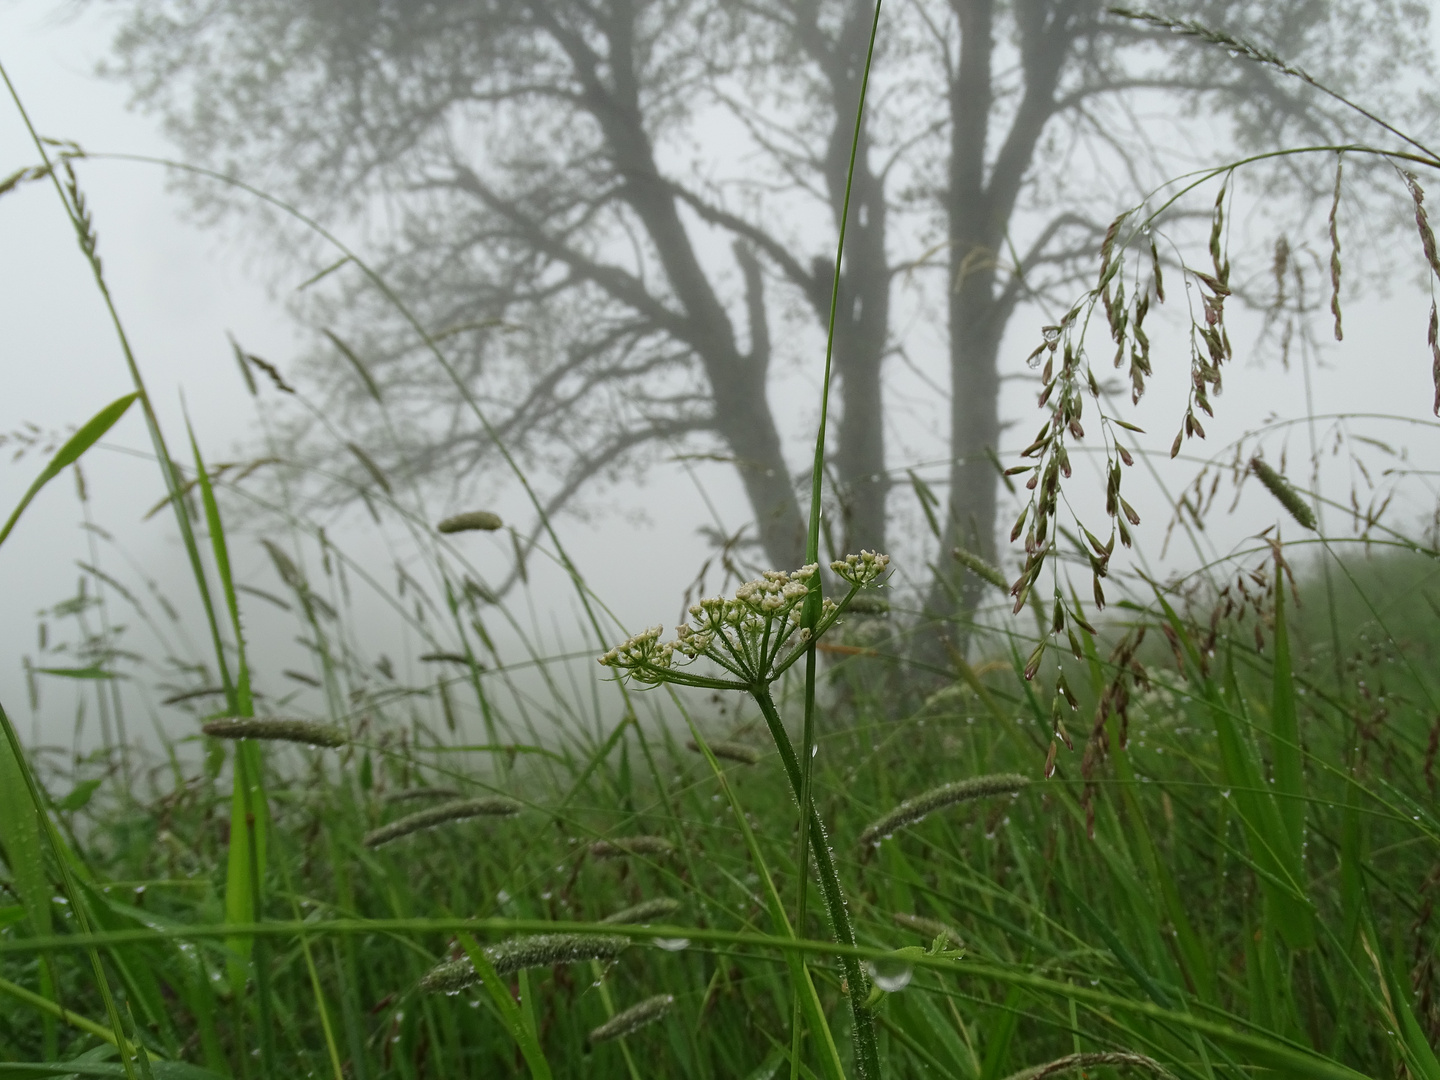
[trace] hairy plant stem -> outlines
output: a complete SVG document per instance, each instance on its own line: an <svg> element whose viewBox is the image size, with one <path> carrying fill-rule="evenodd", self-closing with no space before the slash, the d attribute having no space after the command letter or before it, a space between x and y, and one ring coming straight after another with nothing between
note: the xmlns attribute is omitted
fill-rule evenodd
<svg viewBox="0 0 1440 1080"><path fill-rule="evenodd" d="M834 936L839 944L852 948L857 943L823 823L812 801L808 807L810 845L813 850L815 866ZM879 1079L880 1073L878 1048L872 1012L863 1004L868 994L869 982L857 957L843 953L840 958L852 1011L858 1072L859 1077ZM797 803L802 799L802 774L800 762L766 683L751 684L747 689L760 709L779 752ZM796 933L804 937L803 922L797 922Z"/></svg>

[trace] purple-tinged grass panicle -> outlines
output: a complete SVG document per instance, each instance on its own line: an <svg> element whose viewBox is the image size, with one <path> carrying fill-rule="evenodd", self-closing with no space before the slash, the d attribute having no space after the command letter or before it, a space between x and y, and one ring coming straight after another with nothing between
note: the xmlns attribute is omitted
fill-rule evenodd
<svg viewBox="0 0 1440 1080"><path fill-rule="evenodd" d="M1287 479L1257 456L1251 460L1251 471L1301 526L1312 531L1317 531L1317 523L1313 511Z"/></svg>
<svg viewBox="0 0 1440 1080"><path fill-rule="evenodd" d="M675 850L674 844L664 837L649 835L637 835L621 838L596 840L589 848L592 857L604 859L630 856L667 857L673 854Z"/></svg>
<svg viewBox="0 0 1440 1080"><path fill-rule="evenodd" d="M958 930L939 920L905 912L892 912L892 919L898 925L915 932L930 941L943 937L951 948L962 948L964 943Z"/></svg>
<svg viewBox="0 0 1440 1080"><path fill-rule="evenodd" d="M503 977L527 968L550 967L592 960L608 961L618 956L630 943L628 938L617 935L556 933L519 937L484 947L484 954L498 975ZM420 980L419 987L424 992L457 993L478 981L478 975L467 958L440 963Z"/></svg>
<svg viewBox="0 0 1440 1080"><path fill-rule="evenodd" d="M513 800L498 795L475 799L450 802L406 816L365 834L362 843L366 848L376 848L417 832L454 822L462 821L482 816L511 816L519 813L522 807Z"/></svg>
<svg viewBox="0 0 1440 1080"><path fill-rule="evenodd" d="M931 813L961 802L1017 792L1029 784L1029 779L1016 773L981 776L944 785L902 802L892 810L869 825L862 833L859 841L862 845L877 842L900 828L916 823Z"/></svg>
<svg viewBox="0 0 1440 1080"><path fill-rule="evenodd" d="M758 748L743 743L728 741L710 741L706 743L716 758L734 761L742 764L753 765L759 761L761 755ZM687 740L687 748L695 752L700 752L700 747L696 739Z"/></svg>
<svg viewBox="0 0 1440 1080"><path fill-rule="evenodd" d="M442 533L453 533L467 531L496 531L503 527L502 519L498 515L488 511L473 511L446 518L438 523L437 530Z"/></svg>
<svg viewBox="0 0 1440 1080"><path fill-rule="evenodd" d="M458 800L462 798L462 793L459 789L448 787L419 787L392 792L386 795L384 802L392 804L441 799Z"/></svg>
<svg viewBox="0 0 1440 1080"><path fill-rule="evenodd" d="M202 725L202 731L211 737L229 739L251 739L292 742L317 747L336 748L346 744L348 739L344 732L333 726L309 720L299 719L232 717L213 720Z"/></svg>
<svg viewBox="0 0 1440 1080"><path fill-rule="evenodd" d="M652 922L673 914L681 908L680 901L666 897L657 897L623 909L603 918L601 922L620 925L637 925Z"/></svg>
<svg viewBox="0 0 1440 1080"><path fill-rule="evenodd" d="M675 1000L672 994L660 994L647 999L618 1013L605 1023L591 1030L587 1037L587 1042L593 1045L630 1035L644 1027L660 1020L672 1010Z"/></svg>

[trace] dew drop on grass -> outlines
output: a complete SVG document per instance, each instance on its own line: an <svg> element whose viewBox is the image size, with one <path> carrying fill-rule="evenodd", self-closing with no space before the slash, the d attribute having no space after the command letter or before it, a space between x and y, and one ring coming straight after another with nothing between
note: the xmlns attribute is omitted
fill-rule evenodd
<svg viewBox="0 0 1440 1080"><path fill-rule="evenodd" d="M899 992L908 986L913 976L913 967L911 963L899 957L880 957L866 962L867 971L879 989L888 993Z"/></svg>
<svg viewBox="0 0 1440 1080"><path fill-rule="evenodd" d="M657 938L652 942L656 947L666 951L673 952L681 951L689 947L691 943L688 938Z"/></svg>

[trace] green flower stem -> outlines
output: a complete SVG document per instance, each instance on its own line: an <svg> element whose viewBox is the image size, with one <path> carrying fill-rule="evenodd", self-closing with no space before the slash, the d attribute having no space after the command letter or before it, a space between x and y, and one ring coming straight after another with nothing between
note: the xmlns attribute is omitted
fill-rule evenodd
<svg viewBox="0 0 1440 1080"><path fill-rule="evenodd" d="M844 947L853 948L857 943L823 823L812 803L808 808L809 832L818 877L835 938ZM859 1076L880 1078L879 1056L873 1014L864 1004L868 991L868 980L857 956L844 952L840 956L852 1012ZM767 684L749 686L749 692L761 710L778 749L797 802L802 799L802 774L800 764ZM803 924L797 924L796 933L804 937Z"/></svg>

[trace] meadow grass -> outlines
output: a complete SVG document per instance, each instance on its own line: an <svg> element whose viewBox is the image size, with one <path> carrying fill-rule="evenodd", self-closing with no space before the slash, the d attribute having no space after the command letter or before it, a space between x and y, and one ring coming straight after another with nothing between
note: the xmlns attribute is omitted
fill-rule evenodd
<svg viewBox="0 0 1440 1080"><path fill-rule="evenodd" d="M135 747L62 768L28 751L0 709L0 840L8 876L0 880L0 1077L558 1076L827 1077L1243 1076L1440 1078L1433 908L1439 883L1434 692L1359 572L1346 571L1385 655L1305 626L1293 649L1283 547L1237 611L1134 582L1121 617L1096 628L1066 610L1027 638L1019 622L971 629L972 649L938 666L917 661L906 640L916 625L896 603L846 606L881 581L886 563L869 552L833 563L838 602L814 566L773 574L691 609L696 621L673 642L639 634L602 658L648 692L615 681L570 692L554 659L531 652L550 699L520 692L482 625L510 611L474 588L448 534L504 526L483 510L428 523L388 489L383 506L421 542L445 595L424 635L445 668L423 710L368 691L340 609L277 544L268 550L324 674L321 716L257 718L239 596L260 587L234 578L217 480L192 432L185 467L172 457L107 288L71 151L35 141L46 163L26 179L53 181L114 321L135 390L79 429L25 496L27 502L139 401L204 609L214 684L175 699L196 717L195 755L173 745L153 770ZM549 552L573 582L594 657L621 636L546 520ZM1413 678L1382 693L1345 671L1398 658ZM821 406L807 563L817 563L825 403ZM1036 664L1047 629L1068 629L1063 666ZM732 722L705 719L703 691L734 694ZM457 710L483 724L487 743L466 745ZM340 253L404 308L364 260L337 244ZM446 356L416 321L415 331L448 372ZM458 377L457 389L487 432L484 414Z"/></svg>

